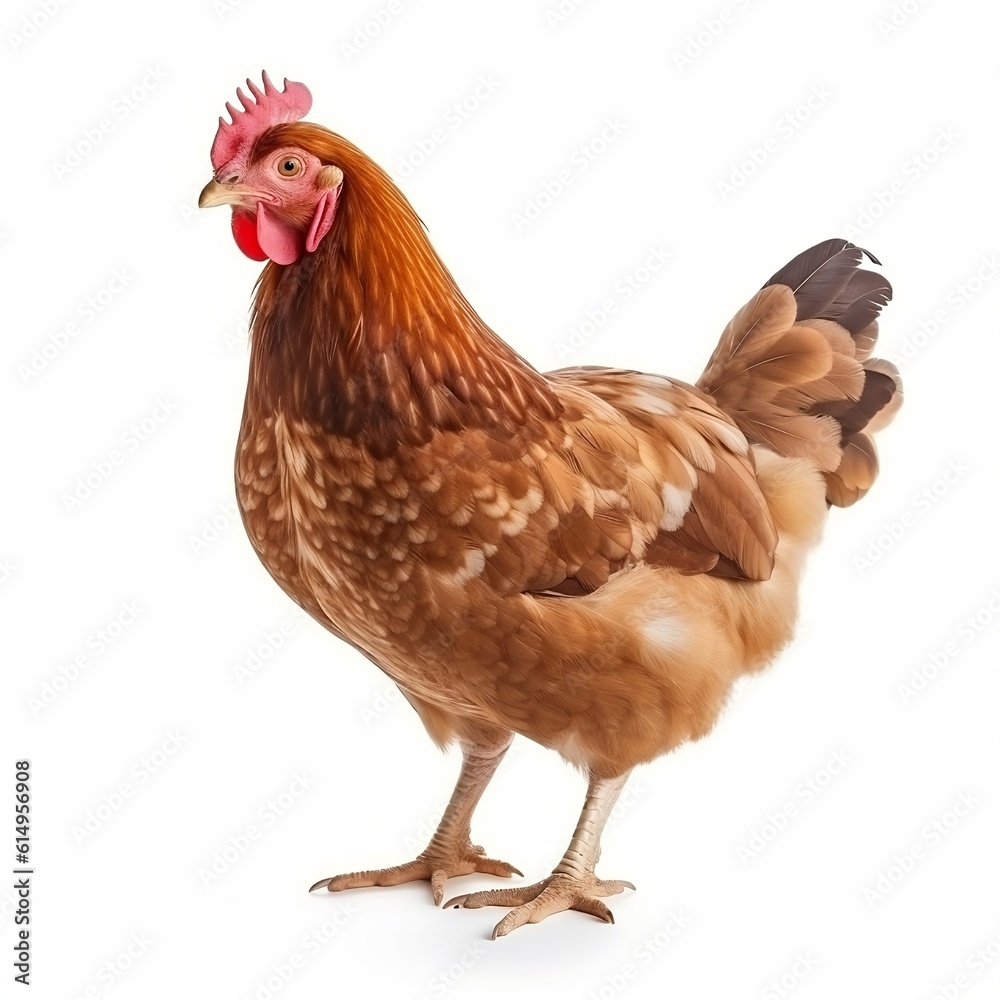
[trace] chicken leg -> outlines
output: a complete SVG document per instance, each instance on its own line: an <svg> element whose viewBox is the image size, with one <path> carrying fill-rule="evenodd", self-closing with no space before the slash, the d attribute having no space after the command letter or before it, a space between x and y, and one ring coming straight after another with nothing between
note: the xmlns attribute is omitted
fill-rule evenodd
<svg viewBox="0 0 1000 1000"><path fill-rule="evenodd" d="M513 734L506 733L494 743L462 743L463 763L456 786L439 825L426 849L414 861L384 869L349 873L320 880L311 887L310 891L325 887L331 892L360 887L396 885L411 881L430 880L435 905L441 905L447 878L474 873L484 873L508 878L522 873L510 864L485 857L483 848L471 844L470 835L472 815L485 789L510 745Z"/></svg>
<svg viewBox="0 0 1000 1000"><path fill-rule="evenodd" d="M587 798L573 837L562 859L549 877L532 885L470 893L450 900L444 906L475 908L486 906L515 906L496 926L492 934L493 939L503 936L526 923L536 923L554 913L572 909L590 914L606 922L614 923L613 914L600 898L620 893L626 888L636 888L631 882L598 879L593 871L600 854L600 836L630 772L621 775L608 779L590 776Z"/></svg>

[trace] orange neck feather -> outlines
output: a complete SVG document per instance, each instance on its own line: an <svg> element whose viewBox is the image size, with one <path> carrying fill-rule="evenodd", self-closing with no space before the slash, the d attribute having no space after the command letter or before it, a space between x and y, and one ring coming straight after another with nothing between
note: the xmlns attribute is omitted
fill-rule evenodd
<svg viewBox="0 0 1000 1000"><path fill-rule="evenodd" d="M344 170L345 182L333 228L315 252L286 267L269 262L259 279L254 308L248 405L284 410L319 423L329 432L359 439L382 453L393 450L399 442L423 444L435 429L452 430L475 425L505 432L532 420L557 417L562 408L542 376L493 333L472 308L433 249L414 210L384 172L350 143L318 126L298 123L273 129L267 145L294 142Z"/></svg>

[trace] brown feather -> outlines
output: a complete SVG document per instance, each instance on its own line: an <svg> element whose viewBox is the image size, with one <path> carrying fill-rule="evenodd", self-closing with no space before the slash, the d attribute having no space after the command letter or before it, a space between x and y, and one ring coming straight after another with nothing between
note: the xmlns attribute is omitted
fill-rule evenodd
<svg viewBox="0 0 1000 1000"><path fill-rule="evenodd" d="M750 441L762 443L784 455L808 458L824 473L834 473L843 463L846 443L877 418L883 426L899 406L900 382L892 366L869 357L877 336L876 317L891 296L891 286L878 274L857 269L864 256L873 256L844 240L828 240L802 253L773 275L766 285L736 316L726 329L698 385L712 396L720 407L731 414ZM837 503L852 495L853 489L831 486L830 503ZM854 455L846 460L854 471L846 476L856 476L861 459Z"/></svg>
<svg viewBox="0 0 1000 1000"><path fill-rule="evenodd" d="M344 172L335 224L316 251L288 266L266 265L255 298L248 388L236 465L238 499L250 539L271 574L314 618L366 655L396 681L437 743L520 732L600 776L612 776L709 731L736 676L763 667L790 638L803 562L826 517L826 498L848 504L870 486L878 469L867 432L899 404L898 378L880 362L869 360L883 284L857 275L861 250L833 240L794 259L732 319L697 386L638 372L593 368L541 374L525 362L476 315L433 250L414 211L386 174L340 136L302 122L276 126L259 139L256 157L293 143Z"/></svg>

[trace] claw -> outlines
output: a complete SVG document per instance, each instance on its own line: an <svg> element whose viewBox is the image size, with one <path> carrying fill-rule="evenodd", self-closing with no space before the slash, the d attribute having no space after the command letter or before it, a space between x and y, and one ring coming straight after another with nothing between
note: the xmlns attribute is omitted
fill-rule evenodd
<svg viewBox="0 0 1000 1000"><path fill-rule="evenodd" d="M520 924L508 927L504 925L510 923L509 918L505 918L494 927L490 937L491 940L496 940L501 937L507 935L511 930L516 929L516 926L520 926Z"/></svg>
<svg viewBox="0 0 1000 1000"><path fill-rule="evenodd" d="M446 871L442 869L438 869L431 874L431 885L433 901L436 906L440 906L443 898L444 888L448 876Z"/></svg>
<svg viewBox="0 0 1000 1000"><path fill-rule="evenodd" d="M462 895L451 900L444 906L448 907L453 904L457 907L468 908L479 908L487 906L519 906L534 899L544 887L544 883L537 883L532 885L510 888L479 891Z"/></svg>
<svg viewBox="0 0 1000 1000"><path fill-rule="evenodd" d="M573 908L591 915L604 922L614 924L615 920L612 911L600 900L580 895L574 898Z"/></svg>
<svg viewBox="0 0 1000 1000"><path fill-rule="evenodd" d="M493 875L498 877L509 878L516 874L521 877L524 877L523 873L515 867L505 862L495 860L482 857L481 866L477 869L480 873Z"/></svg>
<svg viewBox="0 0 1000 1000"><path fill-rule="evenodd" d="M319 888L326 886L332 881L332 877L319 880L310 887L309 892L312 892Z"/></svg>

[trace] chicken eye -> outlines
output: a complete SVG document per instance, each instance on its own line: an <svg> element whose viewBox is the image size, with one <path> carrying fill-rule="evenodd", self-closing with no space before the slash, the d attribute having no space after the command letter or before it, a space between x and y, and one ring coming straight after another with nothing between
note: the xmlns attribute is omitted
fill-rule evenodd
<svg viewBox="0 0 1000 1000"><path fill-rule="evenodd" d="M302 162L298 158L292 157L287 157L280 160L277 168L280 175L284 177L293 177L298 175L302 169Z"/></svg>

